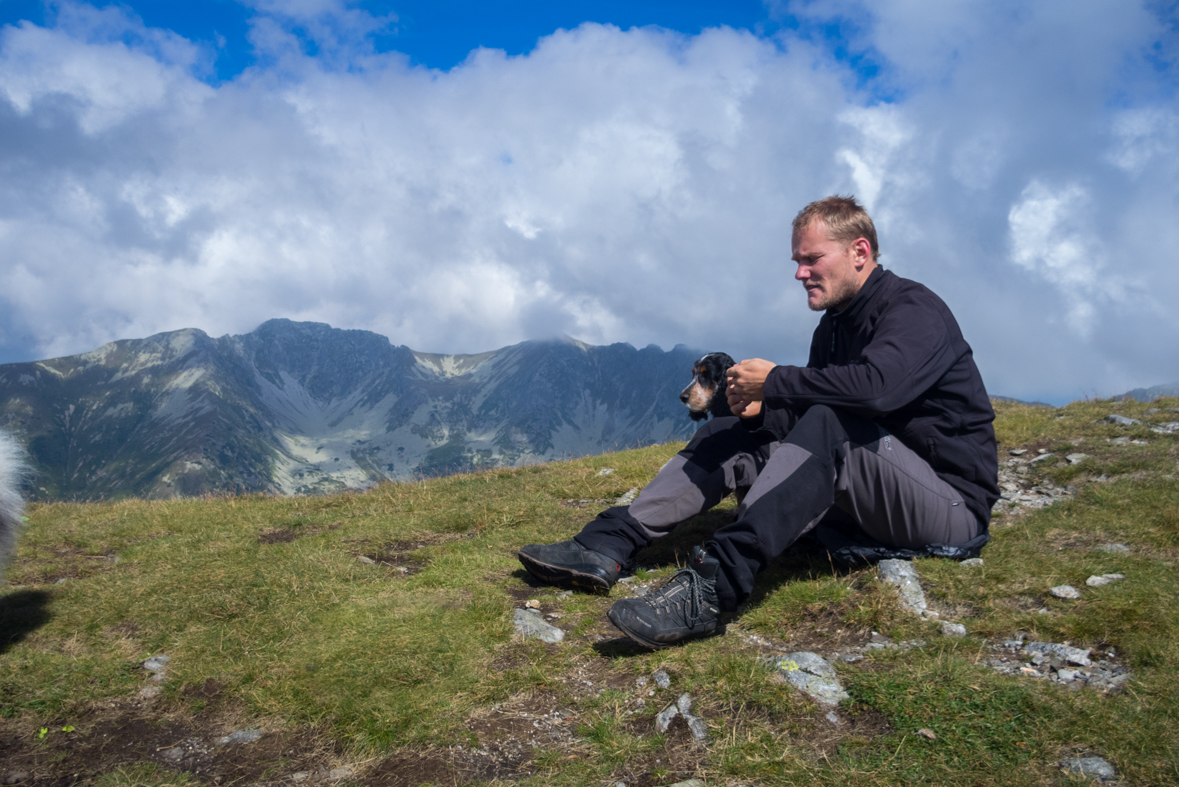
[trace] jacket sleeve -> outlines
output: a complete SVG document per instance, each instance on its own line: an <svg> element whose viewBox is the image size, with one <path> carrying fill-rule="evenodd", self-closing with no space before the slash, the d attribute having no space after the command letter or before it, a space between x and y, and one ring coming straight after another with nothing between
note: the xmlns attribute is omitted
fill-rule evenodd
<svg viewBox="0 0 1179 787"><path fill-rule="evenodd" d="M863 417L873 418L892 413L910 403L936 383L955 364L958 354L953 337L957 335L957 325L947 322L947 315L919 293L901 293L882 313L868 343L851 363L826 365L819 368L780 366L772 370L765 384L765 402L768 409L787 408L801 410L815 404L838 406Z"/></svg>

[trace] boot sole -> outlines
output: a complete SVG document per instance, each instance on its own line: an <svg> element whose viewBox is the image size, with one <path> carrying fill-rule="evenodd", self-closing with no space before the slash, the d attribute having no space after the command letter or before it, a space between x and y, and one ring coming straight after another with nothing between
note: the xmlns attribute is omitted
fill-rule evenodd
<svg viewBox="0 0 1179 787"><path fill-rule="evenodd" d="M607 578L590 572L597 567L587 566L560 566L547 564L521 553L518 558L528 572L541 581L559 586L602 595L608 594L614 583Z"/></svg>

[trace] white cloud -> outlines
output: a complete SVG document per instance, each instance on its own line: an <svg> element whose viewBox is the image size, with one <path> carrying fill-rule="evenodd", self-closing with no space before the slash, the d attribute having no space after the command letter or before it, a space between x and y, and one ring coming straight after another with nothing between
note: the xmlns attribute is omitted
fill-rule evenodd
<svg viewBox="0 0 1179 787"><path fill-rule="evenodd" d="M880 75L866 82L811 28L769 39L721 28L694 35L588 24L546 37L525 57L480 49L447 73L411 67L401 54L374 54L367 36L398 21L372 17L340 0L258 1L253 34L260 64L217 88L202 82L210 53L116 10L64 4L55 28L9 27L0 32L0 190L0 342L31 357L85 351L105 341L191 326L214 333L243 332L276 315L373 330L423 351L474 352L564 332L591 342L676 343L801 363L813 324L789 262L789 220L805 202L832 192L856 192L873 209L888 267L931 285L954 309L995 393L1063 398L1172 380L1179 350L1142 345L1136 338L1179 327L1169 305L1179 296L1179 268L1166 254L1179 237L1179 134L1171 96L1173 72L1144 60L1166 29L1140 5L1080 0L1065 13L1052 3L952 3L919 12L908 2L792 4L808 23L858 19L846 46L880 64Z"/></svg>

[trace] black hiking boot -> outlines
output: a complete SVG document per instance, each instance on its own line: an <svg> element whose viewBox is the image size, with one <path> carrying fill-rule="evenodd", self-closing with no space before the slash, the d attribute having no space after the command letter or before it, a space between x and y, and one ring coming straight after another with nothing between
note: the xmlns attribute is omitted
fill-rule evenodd
<svg viewBox="0 0 1179 787"><path fill-rule="evenodd" d="M663 586L644 597L623 599L613 605L608 614L610 621L630 638L649 648L661 649L689 639L711 636L718 634L720 610L716 589L716 577L720 564L700 547L694 547L688 566L674 574Z"/></svg>
<svg viewBox="0 0 1179 787"><path fill-rule="evenodd" d="M604 594L608 593L620 576L621 566L612 558L585 548L573 540L549 545L527 545L519 550L518 558L528 572L541 581L546 583Z"/></svg>

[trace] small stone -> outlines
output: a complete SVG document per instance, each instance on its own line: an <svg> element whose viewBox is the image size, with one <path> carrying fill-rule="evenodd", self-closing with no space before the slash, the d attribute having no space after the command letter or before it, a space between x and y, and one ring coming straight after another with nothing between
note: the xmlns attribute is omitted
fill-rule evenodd
<svg viewBox="0 0 1179 787"><path fill-rule="evenodd" d="M684 693L677 699L677 706L681 714L686 716L690 714L691 704L691 699L689 693Z"/></svg>
<svg viewBox="0 0 1179 787"><path fill-rule="evenodd" d="M307 780L310 776L310 772L302 771L291 774L290 778L292 782L297 783L301 783Z"/></svg>
<svg viewBox="0 0 1179 787"><path fill-rule="evenodd" d="M1132 550L1127 545L1119 543L1114 543L1112 544L1100 545L1096 547L1097 550L1102 552L1120 554L1128 553Z"/></svg>
<svg viewBox="0 0 1179 787"><path fill-rule="evenodd" d="M707 739L708 735L708 730L706 722L702 718L695 716L684 715L687 722L689 729L695 740L702 741Z"/></svg>
<svg viewBox="0 0 1179 787"><path fill-rule="evenodd" d="M831 711L826 714L825 718L831 723L838 726L840 723L839 717L837 715L834 711Z"/></svg>
<svg viewBox="0 0 1179 787"><path fill-rule="evenodd" d="M1049 459L1054 458L1055 454L1051 453L1044 453L1030 460L1028 464L1035 464Z"/></svg>
<svg viewBox="0 0 1179 787"><path fill-rule="evenodd" d="M1027 453L1029 449L1023 448L1016 448L1009 451L1010 455L1015 456L1021 456Z"/></svg>
<svg viewBox="0 0 1179 787"><path fill-rule="evenodd" d="M1063 599L1079 599L1081 594L1076 588L1070 585L1063 585L1050 588L1049 593L1055 597Z"/></svg>
<svg viewBox="0 0 1179 787"><path fill-rule="evenodd" d="M1113 780L1117 777L1116 771L1110 763L1102 758L1093 756L1078 758L1069 758L1062 761L1061 766L1065 771L1090 778L1096 778L1101 781Z"/></svg>
<svg viewBox="0 0 1179 787"><path fill-rule="evenodd" d="M526 602L524 606L529 609L540 609L541 605L538 599L531 599Z"/></svg>
<svg viewBox="0 0 1179 787"><path fill-rule="evenodd" d="M1080 463L1090 458L1089 455L1082 453L1074 453L1066 456L1066 460L1070 465Z"/></svg>
<svg viewBox="0 0 1179 787"><path fill-rule="evenodd" d="M1079 673L1078 670L1066 668L1057 669L1057 677L1063 682L1070 682L1074 681Z"/></svg>
<svg viewBox="0 0 1179 787"><path fill-rule="evenodd" d="M173 762L178 762L184 757L184 750L180 747L174 747L163 751L160 755L163 759Z"/></svg>
<svg viewBox="0 0 1179 787"><path fill-rule="evenodd" d="M1112 444L1120 446L1124 446L1130 444L1131 438L1124 436L1119 437L1107 439Z"/></svg>
<svg viewBox="0 0 1179 787"><path fill-rule="evenodd" d="M649 680L646 676L639 676L636 680L636 686L640 688L644 687L648 684Z"/></svg>
<svg viewBox="0 0 1179 787"><path fill-rule="evenodd" d="M984 565L984 560L981 558L971 558L960 561L959 565L967 567L980 567Z"/></svg>
<svg viewBox="0 0 1179 787"><path fill-rule="evenodd" d="M967 631L964 625L959 623L953 623L947 622L942 625L941 631L944 636L955 638L961 638L966 636Z"/></svg>
<svg viewBox="0 0 1179 787"><path fill-rule="evenodd" d="M215 745L222 746L232 744L247 744L255 742L261 738L263 734L260 730L239 730L230 734L215 741Z"/></svg>
<svg viewBox="0 0 1179 787"><path fill-rule="evenodd" d="M705 783L698 779L693 778L670 785L670 787L705 787Z"/></svg>
<svg viewBox="0 0 1179 787"><path fill-rule="evenodd" d="M652 677L656 684L661 689L666 689L670 687L671 683L670 676L663 670L658 670L653 673Z"/></svg>
<svg viewBox="0 0 1179 787"><path fill-rule="evenodd" d="M1131 418L1117 414L1111 414L1107 416L1107 420L1115 424L1126 426L1133 425L1141 422L1137 419Z"/></svg>
<svg viewBox="0 0 1179 787"><path fill-rule="evenodd" d="M138 692L137 697L141 700L145 701L154 699L160 695L164 691L163 687L156 685L158 686L147 686L143 688Z"/></svg>
<svg viewBox="0 0 1179 787"><path fill-rule="evenodd" d="M1086 585L1092 587L1099 587L1104 586L1125 578L1124 574L1107 574L1090 576L1086 581Z"/></svg>
<svg viewBox="0 0 1179 787"><path fill-rule="evenodd" d="M328 776L329 780L339 780L349 778L352 774L352 769L347 767L341 767L329 771Z"/></svg>
<svg viewBox="0 0 1179 787"><path fill-rule="evenodd" d="M150 657L141 664L145 670L158 673L164 671L170 659L169 655L161 655Z"/></svg>
<svg viewBox="0 0 1179 787"><path fill-rule="evenodd" d="M1 782L6 785L19 784L29 779L30 775L28 772L20 770L12 770L5 773Z"/></svg>
<svg viewBox="0 0 1179 787"><path fill-rule="evenodd" d="M615 500L615 506L629 506L636 498L639 492L639 488L632 488Z"/></svg>
<svg viewBox="0 0 1179 787"><path fill-rule="evenodd" d="M602 468L597 474L597 476L605 476L611 474L616 471L612 468Z"/></svg>
<svg viewBox="0 0 1179 787"><path fill-rule="evenodd" d="M935 741L937 738L936 734L930 729L926 728L921 729L917 730L917 734L931 741Z"/></svg>
<svg viewBox="0 0 1179 787"><path fill-rule="evenodd" d="M517 609L514 613L514 626L516 633L526 638L537 638L552 644L562 641L565 635L564 631L547 623L534 610Z"/></svg>
<svg viewBox="0 0 1179 787"><path fill-rule="evenodd" d="M361 563L370 565L377 563L374 559L364 555L360 555L357 559Z"/></svg>

